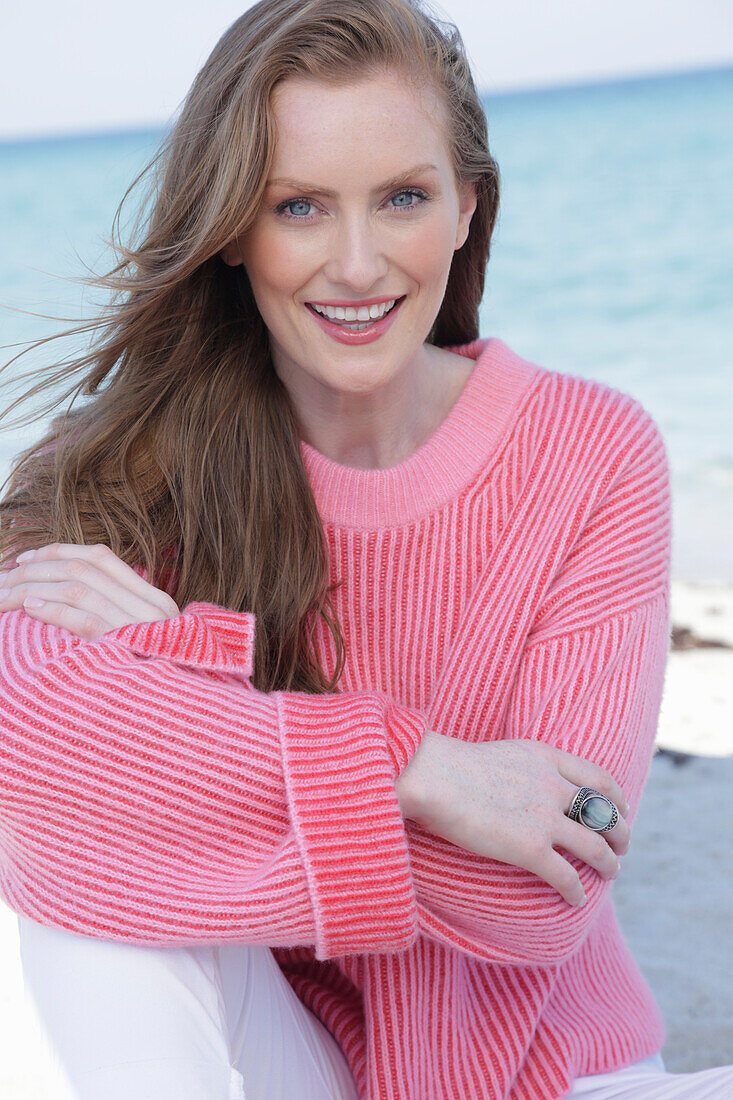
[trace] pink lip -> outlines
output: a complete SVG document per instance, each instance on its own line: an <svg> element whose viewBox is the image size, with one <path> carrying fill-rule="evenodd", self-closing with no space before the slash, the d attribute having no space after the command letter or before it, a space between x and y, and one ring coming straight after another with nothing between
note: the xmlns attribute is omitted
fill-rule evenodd
<svg viewBox="0 0 733 1100"><path fill-rule="evenodd" d="M388 301L395 300L400 295L394 295L362 300L340 300L314 301L307 304L338 307L350 307L369 306L375 304L381 304Z"/></svg>
<svg viewBox="0 0 733 1100"><path fill-rule="evenodd" d="M369 343L381 337L392 324L405 299L403 296L385 316L361 331L349 331L341 324L331 321L306 304L308 312L327 334L342 344L352 345L359 345ZM339 303L329 302L317 304L332 305L354 305L357 303ZM378 304L382 301L391 301L387 298L369 304ZM362 306L367 302L361 302Z"/></svg>

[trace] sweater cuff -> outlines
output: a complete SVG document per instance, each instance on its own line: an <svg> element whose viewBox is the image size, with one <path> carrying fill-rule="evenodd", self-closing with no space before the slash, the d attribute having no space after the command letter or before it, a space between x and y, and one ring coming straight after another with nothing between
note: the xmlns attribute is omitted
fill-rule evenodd
<svg viewBox="0 0 733 1100"><path fill-rule="evenodd" d="M103 637L123 643L134 652L144 656L166 657L175 662L189 667L236 674L250 678L253 672L254 657L255 615L249 612L240 613L203 601L191 601L178 616L150 622L132 623L108 632Z"/></svg>
<svg viewBox="0 0 733 1100"><path fill-rule="evenodd" d="M292 824L301 852L314 911L315 957L320 960L353 953L395 953L409 948L417 934L417 911L404 823L395 788L393 755L388 749L390 730L385 728L385 700L375 693L333 694L315 695L296 692L276 692L284 774Z"/></svg>
<svg viewBox="0 0 733 1100"><path fill-rule="evenodd" d="M389 732L387 746L393 766L395 782L417 751L428 728L427 719L419 712L410 709L388 698L385 713L386 726Z"/></svg>

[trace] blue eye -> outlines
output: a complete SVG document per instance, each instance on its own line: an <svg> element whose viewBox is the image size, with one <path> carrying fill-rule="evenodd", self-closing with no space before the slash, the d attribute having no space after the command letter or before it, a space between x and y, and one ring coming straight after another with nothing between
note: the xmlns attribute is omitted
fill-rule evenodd
<svg viewBox="0 0 733 1100"><path fill-rule="evenodd" d="M304 208L308 208L313 205L308 201L301 198L296 200L290 200L281 204L277 208L278 212L286 211L288 216L294 218L302 218L308 216L309 210ZM290 208L295 208L294 214Z"/></svg>
<svg viewBox="0 0 733 1100"><path fill-rule="evenodd" d="M289 220L305 220L310 217L314 209L312 202L303 198L288 200L281 203L275 208L277 213ZM393 194L389 200L393 209L408 210L419 207L428 200L428 196L419 189L404 189Z"/></svg>
<svg viewBox="0 0 733 1100"><path fill-rule="evenodd" d="M393 195L391 201L408 198L413 199L424 200L426 197L424 193L413 189L401 191ZM416 202L406 202L395 202L396 208L403 209L408 209L412 207L420 205L420 201Z"/></svg>

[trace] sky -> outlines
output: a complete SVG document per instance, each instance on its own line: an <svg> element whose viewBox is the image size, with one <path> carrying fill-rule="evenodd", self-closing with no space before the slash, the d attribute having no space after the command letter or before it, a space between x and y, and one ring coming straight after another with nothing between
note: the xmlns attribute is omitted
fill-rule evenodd
<svg viewBox="0 0 733 1100"><path fill-rule="evenodd" d="M166 125L174 118L195 75L221 34L250 5L244 0L129 0L119 4L90 0L39 0L5 5L0 23L0 140ZM477 85L486 93L733 65L733 0L479 0L442 0L430 6L459 27L466 44Z"/></svg>

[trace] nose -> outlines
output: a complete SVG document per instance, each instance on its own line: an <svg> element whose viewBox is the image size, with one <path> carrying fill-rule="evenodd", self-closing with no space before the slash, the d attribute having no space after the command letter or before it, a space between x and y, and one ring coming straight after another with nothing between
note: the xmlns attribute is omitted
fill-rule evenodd
<svg viewBox="0 0 733 1100"><path fill-rule="evenodd" d="M331 284L348 286L353 292L366 293L387 274L389 267L378 229L364 216L355 214L351 217L343 217L338 220L329 239L328 258L323 270Z"/></svg>

